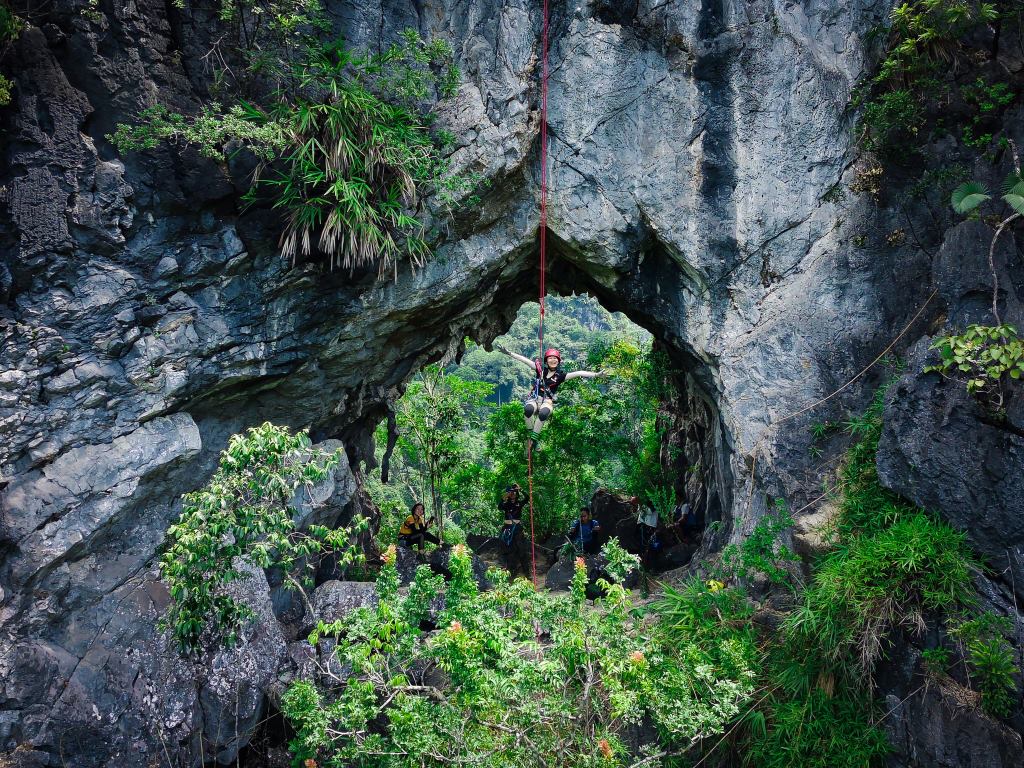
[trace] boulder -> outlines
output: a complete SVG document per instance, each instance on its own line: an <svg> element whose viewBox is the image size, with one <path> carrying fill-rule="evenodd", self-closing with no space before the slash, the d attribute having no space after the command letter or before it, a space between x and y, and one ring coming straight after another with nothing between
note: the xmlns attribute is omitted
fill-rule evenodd
<svg viewBox="0 0 1024 768"><path fill-rule="evenodd" d="M379 603L374 582L347 582L332 580L317 587L310 597L298 636L305 637L320 622L329 623L343 619L359 607L374 608Z"/></svg>
<svg viewBox="0 0 1024 768"><path fill-rule="evenodd" d="M253 612L253 619L246 623L239 643L235 647L218 649L198 670L198 701L203 717L203 736L209 753L223 766L234 761L240 749L248 744L264 714L268 690L277 682L277 675L288 659L288 647L272 609L267 583L263 571L242 560L236 560L236 568L245 575L228 586L228 594Z"/></svg>
<svg viewBox="0 0 1024 768"><path fill-rule="evenodd" d="M569 553L560 557L547 573L545 579L545 586L549 589L555 591L567 591L570 587L575 570L576 555ZM595 555L587 554L582 556L587 566L587 598L594 599L601 596L603 592L597 584L598 579L612 580L606 569L607 560L600 554ZM634 570L626 579L624 586L628 588L634 588L639 584L640 576L639 570Z"/></svg>
<svg viewBox="0 0 1024 768"><path fill-rule="evenodd" d="M619 496L603 489L598 489L591 499L590 506L593 516L602 525L602 532L599 536L599 544L603 544L610 538L614 536L618 537L620 545L627 550L636 554L640 554L640 542L636 530L636 513L626 497Z"/></svg>

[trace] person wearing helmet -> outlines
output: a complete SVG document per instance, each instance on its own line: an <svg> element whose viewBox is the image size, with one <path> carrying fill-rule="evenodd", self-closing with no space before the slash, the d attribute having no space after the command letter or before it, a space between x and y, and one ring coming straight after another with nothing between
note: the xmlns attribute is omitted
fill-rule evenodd
<svg viewBox="0 0 1024 768"><path fill-rule="evenodd" d="M561 369L561 354L556 348L550 348L545 351L544 361L534 360L510 351L497 344L496 349L531 368L535 376L534 384L530 395L524 404L524 415L527 428L532 432L531 439L535 448L539 440L539 436L545 423L551 416L558 389L563 382L577 378L584 378L588 379L608 376L607 372L576 371L566 372Z"/></svg>

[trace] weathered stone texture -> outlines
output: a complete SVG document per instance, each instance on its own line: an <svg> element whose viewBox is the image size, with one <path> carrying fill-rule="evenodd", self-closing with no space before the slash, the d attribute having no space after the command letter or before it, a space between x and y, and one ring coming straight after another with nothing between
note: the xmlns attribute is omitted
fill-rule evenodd
<svg viewBox="0 0 1024 768"><path fill-rule="evenodd" d="M155 579L154 556L185 492L201 485L231 434L267 419L342 440L353 460L365 459L372 430L409 377L427 362L454 357L468 334L487 344L536 290L538 5L523 0L328 2L339 28L354 45L380 46L407 25L452 39L465 77L458 99L438 119L459 137L454 162L489 179L481 204L458 212L428 266L390 281L286 264L277 253L278 222L267 210L239 211L240 160L225 168L182 147L119 157L103 136L155 100L190 111L208 98L212 17L157 0L99 5L98 18L81 13L81 3L57 3L12 46L14 105L4 110L0 265L0 749L31 742L56 766L65 745L85 767L161 761L165 748L186 764L202 752L228 762L242 743L226 713L238 703L240 730L258 719L269 666L304 659L300 641L265 627L230 656L184 665L154 626L168 598ZM924 305L897 350L985 308L986 270L946 247L934 260L924 244L889 245L885 235L906 223L902 210L847 191L858 170L851 144L850 92L868 64L866 37L890 9L886 0L776 2L723 0L615 5L602 1L552 7L550 287L556 291L586 290L646 326L687 374L689 416L678 423L681 447L703 459L699 485L687 490L726 524L709 547L747 532L775 497L786 496L795 510L818 496L824 466L809 453L808 423L861 409L880 378L875 369L826 403L804 410L846 383L879 355ZM961 493L941 472L969 479L971 498L1000 526L975 537L981 547L1001 535L1018 536L1019 497L995 488L995 479L1021 477L1019 433L993 432L973 410L956 415L956 433L972 450L945 451L946 425L932 404L954 397L952 384L910 373L902 386L911 403L894 403L882 453L885 482L960 521ZM251 594L262 612L297 621L302 612L254 573ZM1011 289L1024 283L1010 238L1000 263L1006 317L1020 311ZM356 483L346 465L328 516L341 518ZM937 240L975 237L966 224Z"/></svg>

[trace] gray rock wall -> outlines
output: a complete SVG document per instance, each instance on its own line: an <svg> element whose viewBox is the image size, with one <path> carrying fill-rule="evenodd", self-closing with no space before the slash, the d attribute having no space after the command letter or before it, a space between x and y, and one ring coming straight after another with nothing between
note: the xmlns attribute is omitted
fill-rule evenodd
<svg viewBox="0 0 1024 768"><path fill-rule="evenodd" d="M240 212L236 194L240 177L182 147L119 158L102 136L157 98L179 109L194 109L208 96L209 74L202 65L214 35L211 18L155 0L126 3L100 2L98 18L82 15L83 2L55 3L19 39L6 59L16 81L13 106L3 111L5 211L0 222L0 632L0 747L28 741L56 757L66 742L95 765L117 765L128 750L195 763L201 730L227 761L233 754L204 710L164 695L170 679L193 680L161 652L139 656L136 649L160 642L152 625L166 599L153 579L153 558L182 493L201 485L230 434L267 419L343 440L353 459L365 459L371 431L403 384L422 364L456 355L466 334L486 343L507 326L520 304L536 291L538 5L521 1L329 2L330 13L355 45L379 45L407 25L452 39L465 77L458 99L440 118L460 139L454 162L491 180L480 205L458 212L428 266L390 281L285 264L276 252L276 222L264 211ZM816 496L827 464L809 455L807 423L860 409L881 376L874 369L828 402L783 422L846 383L885 350L938 284L960 270L915 244L891 247L885 236L904 222L895 206L878 206L865 195L827 193L855 176L848 97L868 63L865 38L889 10L888 2L652 2L625 8L603 1L552 7L550 284L555 291L585 290L646 326L689 372L700 439L716 451L706 482L721 505L726 538L749 530L773 496L786 496L795 510ZM942 301L932 301L896 347L900 350L941 325ZM917 423L915 441L925 454L941 436ZM954 471L970 477L977 455L954 456ZM913 476L894 462L893 485Z"/></svg>

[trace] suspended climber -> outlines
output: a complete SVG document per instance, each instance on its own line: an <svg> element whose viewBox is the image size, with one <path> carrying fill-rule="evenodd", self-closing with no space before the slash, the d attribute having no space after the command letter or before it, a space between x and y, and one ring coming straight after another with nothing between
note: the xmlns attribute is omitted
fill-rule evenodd
<svg viewBox="0 0 1024 768"><path fill-rule="evenodd" d="M532 433L530 437L535 448L539 442L539 437L545 423L551 416L559 387L563 382L577 378L591 379L596 378L604 378L609 375L607 371L578 371L566 372L561 369L561 356L559 350L552 348L546 350L543 364L538 360L534 360L510 351L499 345L495 345L497 350L530 367L536 378L530 395L524 404L524 415L526 426Z"/></svg>

